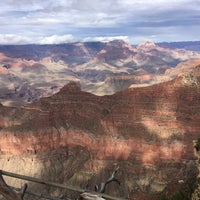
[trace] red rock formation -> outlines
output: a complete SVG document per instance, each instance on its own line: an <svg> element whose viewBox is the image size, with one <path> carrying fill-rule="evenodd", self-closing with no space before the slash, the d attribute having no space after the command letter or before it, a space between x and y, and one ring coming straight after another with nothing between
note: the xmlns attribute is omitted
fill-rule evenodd
<svg viewBox="0 0 200 200"><path fill-rule="evenodd" d="M189 74L191 70L200 63L200 59L194 59L192 60L191 60L179 63L176 67L176 68L167 69L165 72L166 75L172 77L177 77L179 75L184 74L189 72Z"/></svg>
<svg viewBox="0 0 200 200"><path fill-rule="evenodd" d="M0 124L1 128L0 137L0 150L2 155L21 156L23 155L36 156L41 165L37 172L40 171L42 177L50 176L57 181L68 182L75 184L82 184L88 180L92 179L94 174L98 173L101 174L107 167L108 171L116 161L120 166L119 178L122 182L122 189L118 191L114 190L112 185L109 191L114 195L129 195L133 199L134 195L160 192L172 182L178 184L178 181L183 179L186 185L188 179L191 178L188 171L196 169L194 160L196 159L193 150L193 140L199 138L200 124L200 112L199 108L200 102L200 68L198 65L193 72L179 77L171 81L164 83L141 88L132 88L117 93L113 95L100 97L86 92L82 92L76 84L71 83L62 88L60 92L48 98L43 98L35 103L26 105L24 108L14 108L0 107ZM57 158L49 152L56 152L62 161L59 168ZM70 174L70 166L74 166L70 176L68 175L69 180L64 180L65 174ZM43 159L49 158L50 166ZM3 168L8 165L4 163ZM73 159L69 156L72 154ZM101 176L96 179L100 180Z"/></svg>

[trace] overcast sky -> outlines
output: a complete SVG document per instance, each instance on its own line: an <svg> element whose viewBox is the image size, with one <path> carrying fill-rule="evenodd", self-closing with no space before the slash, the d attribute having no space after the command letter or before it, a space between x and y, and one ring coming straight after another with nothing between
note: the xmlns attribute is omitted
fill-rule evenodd
<svg viewBox="0 0 200 200"><path fill-rule="evenodd" d="M20 44L35 43L46 44L81 41L106 41L114 39L123 39L133 44L150 40L155 42L168 41L191 41L200 40L200 0L0 0L0 44Z"/></svg>

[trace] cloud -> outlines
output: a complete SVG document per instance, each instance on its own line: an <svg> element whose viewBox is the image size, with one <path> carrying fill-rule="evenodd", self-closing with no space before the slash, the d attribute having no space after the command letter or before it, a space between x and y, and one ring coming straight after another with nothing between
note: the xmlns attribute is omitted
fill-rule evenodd
<svg viewBox="0 0 200 200"><path fill-rule="evenodd" d="M127 36L110 36L105 37L87 37L83 39L82 38L82 42L88 42L95 41L104 42L108 42L114 40L124 40L126 42L130 42L131 40L131 38Z"/></svg>
<svg viewBox="0 0 200 200"><path fill-rule="evenodd" d="M65 43L76 42L77 40L74 36L67 34L69 35L63 35L61 36L55 35L47 37L38 38L38 44L56 44Z"/></svg>
<svg viewBox="0 0 200 200"><path fill-rule="evenodd" d="M58 36L60 35L55 35L44 37L27 37L11 34L0 34L0 44L3 45L11 45L15 44L19 45L26 44L54 44L67 43L79 41L76 38L71 35L66 35Z"/></svg>
<svg viewBox="0 0 200 200"><path fill-rule="evenodd" d="M6 35L0 34L0 44L5 45L11 45L15 44L19 45L28 44L60 44L65 43L84 42L92 42L96 41L103 42L108 42L114 40L123 40L126 42L131 42L133 38L126 36L118 36L92 37L81 38L77 38L72 35L55 35L44 37L25 37L17 35L11 34L4 34Z"/></svg>
<svg viewBox="0 0 200 200"><path fill-rule="evenodd" d="M99 39L104 38L123 36L123 35L134 38L152 37L153 34L157 40L177 40L179 39L178 35L184 36L186 40L198 40L200 33L200 0L156 0L152 1L146 0L108 0L104 1L96 0L47 0L43 1L37 0L22 0L18 1L14 0L2 0L0 3L0 16L1 32L4 36L4 42L8 36L12 41L17 40L19 43L32 41L31 37L36 38L40 41L46 42L65 41L72 41L77 38ZM173 34L170 32L173 28ZM170 37L167 36L169 32ZM15 34L19 36L14 37Z"/></svg>
<svg viewBox="0 0 200 200"><path fill-rule="evenodd" d="M0 44L2 45L6 45L6 44L10 45L11 44L27 44L31 43L30 38L26 37L19 36L12 34L0 34Z"/></svg>

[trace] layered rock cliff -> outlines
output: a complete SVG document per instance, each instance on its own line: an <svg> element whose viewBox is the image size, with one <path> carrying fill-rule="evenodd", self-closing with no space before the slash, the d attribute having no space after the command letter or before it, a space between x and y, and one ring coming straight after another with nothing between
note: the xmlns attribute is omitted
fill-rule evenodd
<svg viewBox="0 0 200 200"><path fill-rule="evenodd" d="M183 75L171 81L160 84L139 88L132 88L110 95L100 97L83 91L75 84L71 83L62 88L59 93L47 98L42 98L37 103L28 104L22 108L5 107L1 105L0 110L0 148L1 156L0 169L42 178L63 183L69 183L83 188L88 182L91 187L105 179L116 164L120 166L118 178L121 182L121 187L113 183L109 186L107 192L112 195L128 197L132 199L156 199L163 194L172 196L181 191L183 195L190 194L190 181L195 179L197 172L196 159L193 148L193 141L199 137L200 125L200 65L191 72ZM34 184L30 184L31 190L44 191L58 195L66 193L66 191L40 187ZM8 180L9 183L19 186L23 181Z"/></svg>

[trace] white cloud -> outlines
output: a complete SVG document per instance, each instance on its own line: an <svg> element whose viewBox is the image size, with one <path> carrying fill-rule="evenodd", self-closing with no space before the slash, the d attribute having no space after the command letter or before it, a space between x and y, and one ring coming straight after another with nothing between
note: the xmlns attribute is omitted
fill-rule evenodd
<svg viewBox="0 0 200 200"><path fill-rule="evenodd" d="M102 42L108 42L114 40L123 40L126 42L130 42L130 44L133 40L133 38L128 36L121 36L95 37L77 38L72 35L68 34L69 35L55 35L44 37L25 37L17 35L11 34L4 34L6 35L0 34L0 45L10 45L15 44L19 45L26 44L60 44L64 43L83 42L93 42L97 41Z"/></svg>
<svg viewBox="0 0 200 200"><path fill-rule="evenodd" d="M82 40L84 42L95 41L104 42L108 42L114 40L124 40L126 42L130 42L131 40L131 38L127 36L112 36L114 37L110 36L111 37L107 36L109 37L87 37Z"/></svg>
<svg viewBox="0 0 200 200"><path fill-rule="evenodd" d="M26 37L24 37L12 34L0 34L0 43L1 45L5 45L9 44L7 45L14 44L26 44L31 43L30 38Z"/></svg>
<svg viewBox="0 0 200 200"><path fill-rule="evenodd" d="M40 37L38 43L41 44L57 44L64 43L75 42L78 40L75 37L69 34L67 35L61 35L63 36L54 35L47 37Z"/></svg>
<svg viewBox="0 0 200 200"><path fill-rule="evenodd" d="M27 37L11 34L0 34L0 44L2 45L6 45L19 44L17 45L26 44L57 44L64 43L75 42L78 40L75 37L69 34L68 35L64 35L58 36L60 35L55 35L44 37Z"/></svg>

